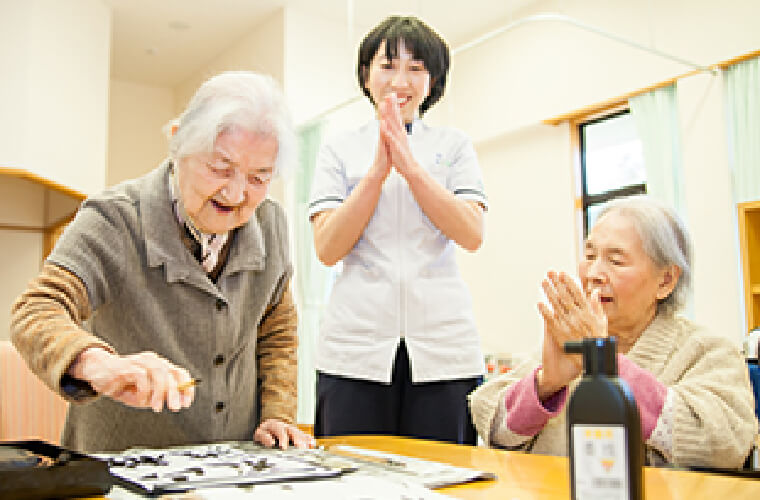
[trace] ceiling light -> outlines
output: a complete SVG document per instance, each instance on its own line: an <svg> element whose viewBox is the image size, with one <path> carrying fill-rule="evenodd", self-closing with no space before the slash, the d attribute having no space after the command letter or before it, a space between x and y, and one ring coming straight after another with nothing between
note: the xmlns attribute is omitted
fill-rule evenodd
<svg viewBox="0 0 760 500"><path fill-rule="evenodd" d="M169 28L173 29L177 31L183 31L189 29L190 27L187 23L180 21L170 21L168 24Z"/></svg>

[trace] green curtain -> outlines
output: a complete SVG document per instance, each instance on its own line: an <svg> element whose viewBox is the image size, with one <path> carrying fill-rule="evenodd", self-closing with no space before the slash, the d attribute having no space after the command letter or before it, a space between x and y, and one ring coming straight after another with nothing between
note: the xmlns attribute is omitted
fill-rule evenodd
<svg viewBox="0 0 760 500"><path fill-rule="evenodd" d="M629 105L636 124L637 132L642 143L646 174L646 189L648 195L673 208L683 221L687 221L684 190L684 181L681 152L680 128L677 103L676 85L674 84L629 99ZM683 313L692 320L695 316L693 293L687 299Z"/></svg>
<svg viewBox="0 0 760 500"><path fill-rule="evenodd" d="M638 134L642 142L646 174L646 188L649 195L674 208L685 221L685 208L678 112L676 97L676 85L670 85L629 99L629 105L636 124Z"/></svg>
<svg viewBox="0 0 760 500"><path fill-rule="evenodd" d="M729 161L732 171L734 198L737 203L760 200L760 58L754 58L729 67L724 74L724 83L729 151Z"/></svg>
<svg viewBox="0 0 760 500"><path fill-rule="evenodd" d="M298 334L299 338L298 355L298 423L313 424L315 399L315 379L314 356L321 314L325 306L332 280L331 270L320 263L316 257L313 242L312 228L308 218L309 195L322 133L322 123L318 123L299 129L299 163L294 178L292 204L292 225L294 234L295 296L298 307Z"/></svg>

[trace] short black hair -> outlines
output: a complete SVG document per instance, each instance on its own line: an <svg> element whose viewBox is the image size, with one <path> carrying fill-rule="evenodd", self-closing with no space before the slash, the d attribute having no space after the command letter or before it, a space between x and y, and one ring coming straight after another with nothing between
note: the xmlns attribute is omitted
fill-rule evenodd
<svg viewBox="0 0 760 500"><path fill-rule="evenodd" d="M390 16L375 27L364 38L359 48L357 71L358 82L363 92L375 106L376 105L366 86L366 79L371 63L381 44L385 41L386 58L390 60L398 57L398 50L399 42L403 40L405 48L412 54L413 58L422 61L431 78L430 94L420 105L421 116L442 97L445 87L450 61L449 47L441 36L421 20L412 16Z"/></svg>

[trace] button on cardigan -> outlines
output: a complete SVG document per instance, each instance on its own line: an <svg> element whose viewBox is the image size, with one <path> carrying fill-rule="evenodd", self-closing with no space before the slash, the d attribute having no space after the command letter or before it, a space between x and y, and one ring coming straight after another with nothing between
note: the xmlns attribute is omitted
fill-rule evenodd
<svg viewBox="0 0 760 500"><path fill-rule="evenodd" d="M282 208L274 201L264 199L249 222L235 230L226 263L214 284L181 240L178 224L172 212L168 180L170 164L166 162L145 176L122 184L86 200L47 261L43 274L14 305L12 336L17 347L35 372L59 393L61 377L78 352L88 345L102 345L124 355L150 350L187 369L193 377L202 379L191 408L174 413L167 410L157 414L148 409L133 409L106 397L71 405L62 441L64 446L84 451L117 450L133 446L163 446L224 440L250 440L260 420L275 417L292 423L296 409L295 312L288 287L292 272L288 248L286 220ZM75 302L63 311L76 323L86 319L82 327L51 326L53 316L34 315L38 310L71 300L56 280L73 289L79 279L86 289L85 307ZM215 363L223 352L224 365ZM65 277L74 275L74 285Z"/></svg>

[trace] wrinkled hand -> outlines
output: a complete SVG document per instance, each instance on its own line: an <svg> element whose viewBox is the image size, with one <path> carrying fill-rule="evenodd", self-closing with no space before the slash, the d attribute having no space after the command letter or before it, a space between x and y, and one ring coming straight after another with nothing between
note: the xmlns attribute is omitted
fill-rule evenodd
<svg viewBox="0 0 760 500"><path fill-rule="evenodd" d="M100 348L90 348L82 351L67 372L74 377L89 382L95 391L129 406L140 408L152 408L154 412L161 412L164 406L175 412L190 406L194 397L194 387L179 392L178 385L191 381L190 374L184 369L175 365L153 352L145 352L124 356L117 355Z"/></svg>
<svg viewBox="0 0 760 500"><path fill-rule="evenodd" d="M403 121L400 109L395 95L389 95L384 98L379 107L380 131L380 135L387 146L391 162L393 166L402 176L406 176L411 173L413 169L419 168L413 156L409 145L408 136Z"/></svg>
<svg viewBox="0 0 760 500"><path fill-rule="evenodd" d="M539 399L543 401L557 392L566 386L580 374L581 370L573 355L569 355L565 353L562 346L558 344L554 337L550 333L545 325L542 352L542 365L540 370L536 374L536 386Z"/></svg>
<svg viewBox="0 0 760 500"><path fill-rule="evenodd" d="M543 303L539 303L539 309L549 332L561 347L566 341L579 341L586 337L607 337L607 320L599 296L599 292L596 288L588 299L584 293L573 279L565 273L557 273L551 270L541 285L552 308Z"/></svg>
<svg viewBox="0 0 760 500"><path fill-rule="evenodd" d="M271 448L277 444L283 450L287 449L291 443L296 447L302 449L311 448L316 445L315 439L302 431L295 425L291 425L276 419L267 419L259 425L254 434L254 441Z"/></svg>
<svg viewBox="0 0 760 500"><path fill-rule="evenodd" d="M566 354L563 349L564 343L568 341L579 341L586 337L607 337L607 319L601 304L598 290L594 290L588 299L573 279L565 273L550 271L541 286L551 307L544 303L539 303L538 308L544 320L545 331L543 353L543 366L537 377L539 393L559 390L566 385L580 373L582 366L582 358L577 355Z"/></svg>

